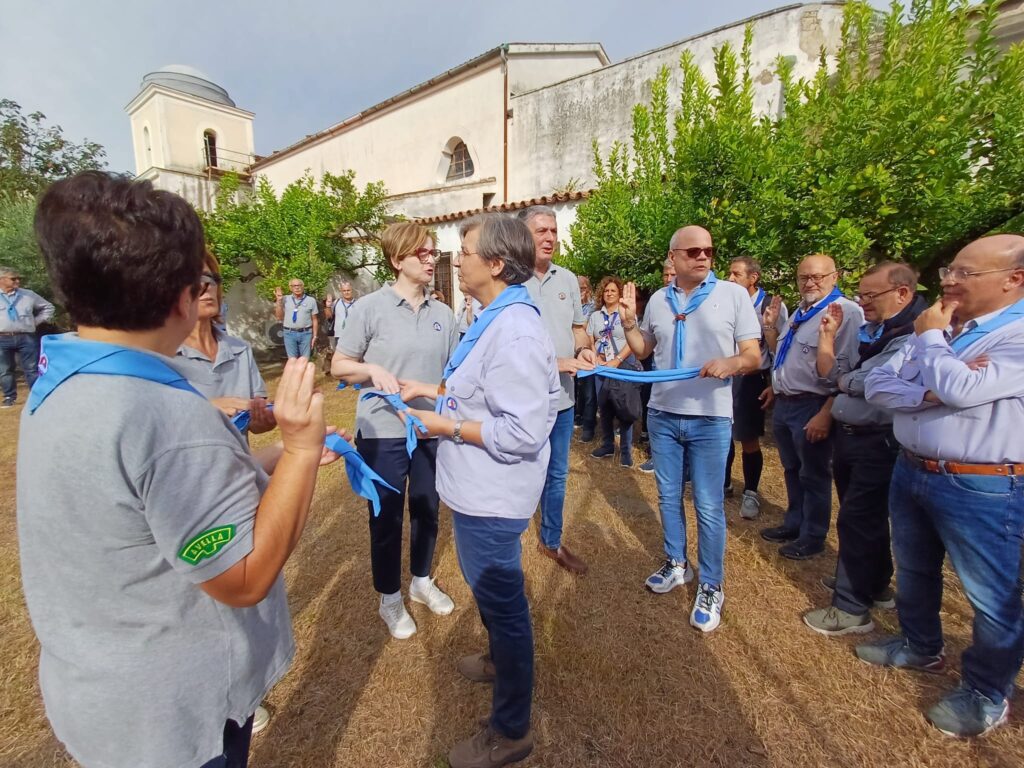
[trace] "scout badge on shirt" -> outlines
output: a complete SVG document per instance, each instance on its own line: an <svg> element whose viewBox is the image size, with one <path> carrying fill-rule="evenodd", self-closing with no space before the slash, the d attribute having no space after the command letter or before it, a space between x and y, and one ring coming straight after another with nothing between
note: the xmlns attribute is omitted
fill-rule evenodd
<svg viewBox="0 0 1024 768"><path fill-rule="evenodd" d="M442 327L440 323L438 322L434 322L433 325L434 330L438 332L442 331Z"/></svg>
<svg viewBox="0 0 1024 768"><path fill-rule="evenodd" d="M446 403L448 408L453 411L457 409L457 401L452 397L447 397Z"/></svg>

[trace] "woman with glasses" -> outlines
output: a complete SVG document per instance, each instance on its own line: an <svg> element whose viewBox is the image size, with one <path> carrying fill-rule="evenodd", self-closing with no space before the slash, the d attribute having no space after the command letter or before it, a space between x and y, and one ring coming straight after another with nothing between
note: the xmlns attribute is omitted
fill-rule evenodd
<svg viewBox="0 0 1024 768"><path fill-rule="evenodd" d="M459 340L453 311L428 293L438 254L430 232L414 222L403 222L390 225L380 239L385 260L396 279L356 302L340 335L332 364L332 374L349 384L368 384L386 396L400 393L400 380L416 380L438 386L448 358ZM426 605L434 614L447 615L455 608L453 602L430 577L438 529L439 498L435 485L437 440L420 438L411 454L407 450L406 427L392 406L383 397L358 401L356 416L356 446L369 465L398 492L380 489L380 513L375 518L370 507L371 564L374 586L381 596L379 613L394 639L406 639L416 632L416 624L405 608L402 596L402 532L406 494L409 498L411 601ZM421 398L413 403L414 407L431 408L431 401Z"/></svg>

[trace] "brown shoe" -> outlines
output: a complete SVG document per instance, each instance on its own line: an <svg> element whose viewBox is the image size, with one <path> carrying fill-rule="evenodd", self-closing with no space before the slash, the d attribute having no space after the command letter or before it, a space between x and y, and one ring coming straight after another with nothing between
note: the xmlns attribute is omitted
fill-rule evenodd
<svg viewBox="0 0 1024 768"><path fill-rule="evenodd" d="M543 543L539 543L539 549L543 554L556 562L563 568L572 573L582 575L586 573L588 569L587 564L573 554L563 545L556 550L546 547Z"/></svg>
<svg viewBox="0 0 1024 768"><path fill-rule="evenodd" d="M495 768L517 762L525 758L532 752L534 744L532 729L522 739L510 739L497 732L488 724L474 736L455 745L449 753L448 757L451 768Z"/></svg>
<svg viewBox="0 0 1024 768"><path fill-rule="evenodd" d="M463 657L458 662L457 667L459 672L470 681L477 682L493 683L496 675L495 668L493 663L487 654L479 653Z"/></svg>

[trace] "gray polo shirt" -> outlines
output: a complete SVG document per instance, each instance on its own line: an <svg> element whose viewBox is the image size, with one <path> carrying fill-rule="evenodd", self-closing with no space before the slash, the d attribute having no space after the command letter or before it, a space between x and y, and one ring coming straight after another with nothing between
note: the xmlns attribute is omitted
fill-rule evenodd
<svg viewBox="0 0 1024 768"><path fill-rule="evenodd" d="M599 363L610 360L620 353L629 350L622 325L620 316L615 313L608 314L605 309L595 309L590 314L587 321L587 334L595 340L595 348ZM626 366L636 361L632 354L626 358Z"/></svg>
<svg viewBox="0 0 1024 768"><path fill-rule="evenodd" d="M200 351L184 345L178 349L179 369L183 370L189 382L208 399L231 397L250 399L257 397L267 397L267 389L248 344L240 339L215 330L218 343L216 359L211 361Z"/></svg>
<svg viewBox="0 0 1024 768"><path fill-rule="evenodd" d="M885 408L868 402L865 398L865 382L871 371L885 364L904 348L910 337L910 334L893 338L881 352L867 360L860 367L843 374L839 378L839 385L842 392L835 397L830 413L837 421L854 426L887 426L893 423L893 413Z"/></svg>
<svg viewBox="0 0 1024 768"><path fill-rule="evenodd" d="M78 375L58 387L34 414L22 413L17 464L17 513L23 588L33 627L41 645L39 679L47 715L58 738L81 765L171 768L200 765L222 753L224 721L244 722L288 667L295 651L283 579L279 577L265 600L250 608L233 608L211 598L198 586L229 569L252 551L255 513L268 479L228 420L203 397L153 382L123 376ZM176 359L159 357L177 369Z"/></svg>
<svg viewBox="0 0 1024 768"><path fill-rule="evenodd" d="M284 328L289 330L310 328L312 324L312 317L318 314L317 301L311 296L305 293L301 299L296 299L293 295L289 294L283 297L284 316L283 321Z"/></svg>
<svg viewBox="0 0 1024 768"><path fill-rule="evenodd" d="M355 298L350 302L346 302L340 298L334 302L333 309L335 322L334 327L334 337L340 337L356 300Z"/></svg>
<svg viewBox="0 0 1024 768"><path fill-rule="evenodd" d="M458 342L458 332L453 312L447 305L428 296L416 310L388 284L359 300L353 307L342 333L338 338L337 351L350 358L379 365L401 379L410 379L433 384L440 383L445 365ZM404 423L382 398L360 399L357 404L356 419L357 433L364 438L404 438L406 434ZM432 410L435 404L425 397L410 402L412 408Z"/></svg>
<svg viewBox="0 0 1024 768"><path fill-rule="evenodd" d="M31 290L19 288L9 293L0 292L0 332L12 333L34 333L38 323L44 322L52 318L55 312L55 306ZM12 321L8 313L8 309L12 305L18 320Z"/></svg>
<svg viewBox="0 0 1024 768"><path fill-rule="evenodd" d="M782 365L774 369L772 373L774 391L778 394L787 395L811 394L828 395L836 392L838 377L842 374L850 371L857 360L859 344L858 331L864 320L861 307L844 296L836 300L843 309L843 319L834 342L836 363L829 375L825 377L818 376L816 364L819 330L821 319L828 310L823 310L797 328L793 342ZM793 319L791 315L784 332L779 337L779 346Z"/></svg>
<svg viewBox="0 0 1024 768"><path fill-rule="evenodd" d="M761 326L748 292L740 286L723 280L719 280L700 307L686 318L686 339L682 367L701 367L711 360L736 355L738 342L760 339ZM732 381L700 377L691 380L653 383L649 407L677 415L733 417ZM655 293L648 302L640 328L646 336L655 340L655 364L658 370L669 370L675 367L674 354L676 319L667 297L667 291L676 290L679 306L686 306L688 294L674 284Z"/></svg>
<svg viewBox="0 0 1024 768"><path fill-rule="evenodd" d="M576 347L573 332L573 325L583 327L586 320L583 313L577 276L570 270L552 263L542 279L534 274L525 284L530 296L540 309L543 322L551 337L558 358L572 358ZM574 377L566 372L559 375L562 392L558 405L559 412L574 405Z"/></svg>

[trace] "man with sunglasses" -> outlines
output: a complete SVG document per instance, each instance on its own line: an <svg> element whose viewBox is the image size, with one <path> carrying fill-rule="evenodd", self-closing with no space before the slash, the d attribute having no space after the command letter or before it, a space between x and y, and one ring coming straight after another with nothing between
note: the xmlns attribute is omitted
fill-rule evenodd
<svg viewBox="0 0 1024 768"><path fill-rule="evenodd" d="M892 432L892 411L867 402L864 393L867 375L899 353L913 332L913 322L927 306L925 300L916 294L917 272L905 263L890 261L871 266L860 280L858 300L867 322L860 328L857 365L838 379L839 392L833 400L831 414L835 425L833 467L840 506L837 521L839 551L835 576L822 579L822 584L833 593L831 606L806 612L802 620L813 630L828 636L870 632L874 629L870 608L893 608L894 604L890 583L893 573L890 544L888 495L898 447ZM828 307L819 327L818 363L820 368L830 370L835 358L835 333L842 320L842 308L835 302Z"/></svg>
<svg viewBox="0 0 1024 768"><path fill-rule="evenodd" d="M290 296L285 297L281 288L275 286L275 317L283 322L286 353L289 358L303 357L307 359L311 356L313 340L318 336L318 306L315 298L304 293L304 281L296 278L289 281Z"/></svg>
<svg viewBox="0 0 1024 768"><path fill-rule="evenodd" d="M16 401L16 361L20 361L27 388L31 389L36 379L39 359L39 343L36 334L37 325L52 318L55 311L54 305L30 290L21 288L21 279L16 270L9 267L0 267L0 387L3 395L2 408L12 408Z"/></svg>
<svg viewBox="0 0 1024 768"><path fill-rule="evenodd" d="M870 373L865 384L869 402L894 410L894 432L902 450L895 467L890 492L893 550L897 565L897 603L901 634L856 649L859 659L876 665L929 672L941 672L945 663L941 617L944 562L947 554L974 611L972 644L962 655L960 685L927 712L927 719L942 732L959 737L979 736L1004 723L1024 653L1024 611L1020 578L1024 520L1024 338L1024 236L998 235L975 240L959 252L949 268L940 269L943 297L914 321L914 334L899 354Z"/></svg>
<svg viewBox="0 0 1024 768"><path fill-rule="evenodd" d="M776 326L781 300L775 296L764 316L764 339L774 356L772 382L774 393L773 431L784 471L788 502L782 525L761 530L764 540L780 544L779 554L790 559L805 560L821 554L830 524L832 499L831 492L832 419L830 412L839 376L850 371L856 359L859 329L864 320L860 306L841 295L837 287L838 271L832 257L816 253L803 259L797 269L797 285L801 300L781 335ZM818 364L819 328L831 304L838 304L843 314L834 335L832 365Z"/></svg>

